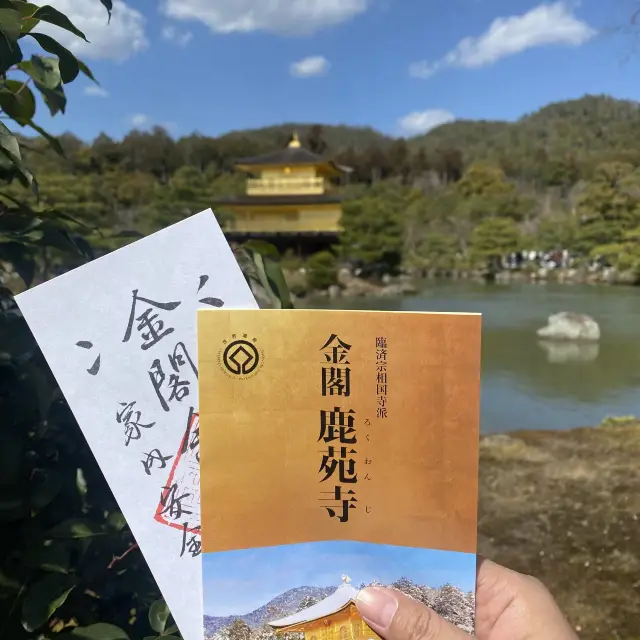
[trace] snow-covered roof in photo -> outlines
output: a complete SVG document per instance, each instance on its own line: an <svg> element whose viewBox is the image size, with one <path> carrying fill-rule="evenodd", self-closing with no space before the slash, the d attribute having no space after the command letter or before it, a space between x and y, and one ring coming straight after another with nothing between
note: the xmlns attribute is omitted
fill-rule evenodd
<svg viewBox="0 0 640 640"><path fill-rule="evenodd" d="M281 619L268 623L270 627L279 628L308 622L331 615L343 609L350 603L355 602L358 594L357 590L349 584L345 583L338 587L334 593L314 605L301 611Z"/></svg>

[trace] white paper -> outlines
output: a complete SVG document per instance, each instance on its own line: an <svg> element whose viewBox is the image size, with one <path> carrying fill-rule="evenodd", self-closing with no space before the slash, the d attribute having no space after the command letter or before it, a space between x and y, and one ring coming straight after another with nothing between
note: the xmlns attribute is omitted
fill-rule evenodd
<svg viewBox="0 0 640 640"><path fill-rule="evenodd" d="M256 302L211 210L207 210L19 295L16 300L62 390L108 482L185 640L201 640L203 634L201 559L199 552L199 474L197 396L196 309L213 307L258 308ZM142 299L164 305L160 308Z"/></svg>

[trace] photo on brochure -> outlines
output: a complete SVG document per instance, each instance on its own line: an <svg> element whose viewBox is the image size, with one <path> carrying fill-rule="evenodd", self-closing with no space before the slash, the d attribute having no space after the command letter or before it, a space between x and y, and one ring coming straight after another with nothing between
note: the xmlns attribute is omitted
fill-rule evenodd
<svg viewBox="0 0 640 640"><path fill-rule="evenodd" d="M474 625L476 559L475 554L345 541L329 541L203 554L204 620L205 638L212 640L268 640L282 637L288 640L367 640L380 638L358 614L355 603L359 589L368 586L384 586L397 589L432 608L446 619L471 634Z"/></svg>

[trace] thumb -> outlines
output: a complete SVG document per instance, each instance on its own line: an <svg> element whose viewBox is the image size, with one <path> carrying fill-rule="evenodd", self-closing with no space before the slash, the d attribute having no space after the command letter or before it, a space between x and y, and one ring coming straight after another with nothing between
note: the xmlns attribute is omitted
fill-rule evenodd
<svg viewBox="0 0 640 640"><path fill-rule="evenodd" d="M360 591L356 600L356 606L360 614L368 625L386 640L468 640L470 636L442 618L434 611L416 600L410 598L398 591L392 589L377 587L369 587Z"/></svg>

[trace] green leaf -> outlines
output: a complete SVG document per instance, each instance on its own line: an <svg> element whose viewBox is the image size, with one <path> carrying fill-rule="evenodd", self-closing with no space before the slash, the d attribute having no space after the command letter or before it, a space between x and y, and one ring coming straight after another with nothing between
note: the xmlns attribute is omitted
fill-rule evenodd
<svg viewBox="0 0 640 640"><path fill-rule="evenodd" d="M114 625L106 623L98 623L83 627L77 627L70 633L73 637L85 640L129 640L129 637L124 630Z"/></svg>
<svg viewBox="0 0 640 640"><path fill-rule="evenodd" d="M265 272L271 289L274 293L278 300L280 308L285 309L292 309L293 305L288 287L279 261L267 257L264 261Z"/></svg>
<svg viewBox="0 0 640 640"><path fill-rule="evenodd" d="M115 511L108 514L107 521L109 526L116 530L116 531L120 531L125 528L127 524L125 519L122 513L118 511Z"/></svg>
<svg viewBox="0 0 640 640"><path fill-rule="evenodd" d="M49 89L42 86L36 82L35 85L40 92L52 116L56 115L59 111L64 114L67 100L61 83L56 89Z"/></svg>
<svg viewBox="0 0 640 640"><path fill-rule="evenodd" d="M70 563L70 555L68 549L59 541L46 541L44 545L36 548L29 551L25 558L25 564L30 567L37 567L49 572L65 574L69 573Z"/></svg>
<svg viewBox="0 0 640 640"><path fill-rule="evenodd" d="M0 32L0 74L5 74L12 66L21 62L23 58L22 52L18 42L10 39L4 33Z"/></svg>
<svg viewBox="0 0 640 640"><path fill-rule="evenodd" d="M45 51L54 55L58 56L60 73L62 81L67 84L76 79L80 70L79 62L73 53L59 43L53 38L45 34L37 33L28 34L35 39Z"/></svg>
<svg viewBox="0 0 640 640"><path fill-rule="evenodd" d="M22 0L0 0L0 7L5 8L9 8L14 9L20 12L22 17L25 18L31 16L38 9L38 5L33 4Z"/></svg>
<svg viewBox="0 0 640 640"><path fill-rule="evenodd" d="M62 474L54 469L46 470L46 475L38 481L39 476L35 475L34 484L31 490L31 510L32 516L39 512L54 500L62 489L63 481Z"/></svg>
<svg viewBox="0 0 640 640"><path fill-rule="evenodd" d="M294 308L291 300L291 296L279 262L274 256L278 255L276 250L269 245L264 246L263 243L250 242L245 244L251 254L260 283L273 302L274 307L278 308L287 309Z"/></svg>
<svg viewBox="0 0 640 640"><path fill-rule="evenodd" d="M25 283L28 288L31 285L35 272L36 265L33 257L25 245L19 242L8 242L6 243L0 243L0 259L10 262L15 270Z"/></svg>
<svg viewBox="0 0 640 640"><path fill-rule="evenodd" d="M88 77L94 82L97 84L99 84L93 75L91 71L87 65L85 63L78 59L78 64L81 72Z"/></svg>
<svg viewBox="0 0 640 640"><path fill-rule="evenodd" d="M63 148L58 139L47 132L32 121L25 123L37 132L43 137L44 137L56 153L62 157L65 157L65 153Z"/></svg>
<svg viewBox="0 0 640 640"><path fill-rule="evenodd" d="M0 8L0 32L9 40L16 43L20 35L22 24L22 16L19 10L11 8Z"/></svg>
<svg viewBox="0 0 640 640"><path fill-rule="evenodd" d="M88 42L88 41L84 33L75 27L68 17L56 9L48 5L46 5L39 8L31 17L54 25L64 29L70 32Z"/></svg>
<svg viewBox="0 0 640 640"><path fill-rule="evenodd" d="M27 593L22 606L22 625L28 632L32 632L44 625L50 617L66 600L70 592L75 586L75 579L67 575L52 574L33 584Z"/></svg>
<svg viewBox="0 0 640 640"><path fill-rule="evenodd" d="M112 0L100 0L101 4L105 7L108 13L108 22L110 22L112 9L113 7Z"/></svg>
<svg viewBox="0 0 640 640"><path fill-rule="evenodd" d="M31 18L23 19L21 33L23 36L29 34L40 22L39 20Z"/></svg>
<svg viewBox="0 0 640 640"><path fill-rule="evenodd" d="M47 222L38 229L42 232L42 237L34 242L41 246L52 247L68 253L82 254L82 253L66 229L54 223Z"/></svg>
<svg viewBox="0 0 640 640"><path fill-rule="evenodd" d="M21 156L19 146L17 140L10 130L2 123L0 121L0 149L5 156L16 164L21 163Z"/></svg>
<svg viewBox="0 0 640 640"><path fill-rule="evenodd" d="M163 634L170 614L170 610L164 600L157 600L152 603L148 613L149 624L154 631L159 634Z"/></svg>
<svg viewBox="0 0 640 640"><path fill-rule="evenodd" d="M76 487L80 496L84 499L86 495L87 491L87 485L83 470L81 468L77 468L76 473Z"/></svg>
<svg viewBox="0 0 640 640"><path fill-rule="evenodd" d="M80 519L69 519L58 525L48 532L47 535L54 538L87 538L105 534L104 530L98 525L88 520Z"/></svg>
<svg viewBox="0 0 640 640"><path fill-rule="evenodd" d="M14 80L6 80L0 87L0 106L7 115L23 126L34 117L36 109L35 97L30 89L25 83Z"/></svg>
<svg viewBox="0 0 640 640"><path fill-rule="evenodd" d="M40 91L51 114L54 115L59 112L64 113L66 106L66 97L62 85L60 67L60 62L58 58L46 57L37 55L33 55L30 61L25 61L18 64L18 68L28 74L34 81L36 88Z"/></svg>
<svg viewBox="0 0 640 640"><path fill-rule="evenodd" d="M19 64L18 68L28 74L38 84L48 89L52 90L58 88L61 83L60 60L56 58L34 54L29 61L25 61Z"/></svg>
<svg viewBox="0 0 640 640"><path fill-rule="evenodd" d="M20 180L25 187L32 186L37 193L37 186L31 172L27 169L22 160L18 143L15 137L9 129L0 121L0 167L7 168L15 170Z"/></svg>
<svg viewBox="0 0 640 640"><path fill-rule="evenodd" d="M38 9L38 5L22 0L7 0L13 2L14 7L21 13L23 20L22 19L21 36L29 34L34 27L38 25L40 21L36 18L32 17Z"/></svg>
<svg viewBox="0 0 640 640"><path fill-rule="evenodd" d="M277 248L273 245L267 242L260 240L250 240L244 243L244 248L248 249L252 253L259 253L259 254L277 259L279 258L279 254Z"/></svg>
<svg viewBox="0 0 640 640"><path fill-rule="evenodd" d="M21 582L13 578L8 576L0 570L0 591L10 591L16 593L20 591L22 586Z"/></svg>
<svg viewBox="0 0 640 640"><path fill-rule="evenodd" d="M0 234L14 238L35 231L42 221L37 218L35 212L31 215L26 214L21 210L14 208L6 208L0 215Z"/></svg>
<svg viewBox="0 0 640 640"><path fill-rule="evenodd" d="M21 498L15 498L11 499L6 499L0 500L0 522L6 523L24 519L29 514L24 512L26 504Z"/></svg>
<svg viewBox="0 0 640 640"><path fill-rule="evenodd" d="M169 635L170 636L176 632L177 630L178 632L178 626L174 624L175 625L172 625L165 630L165 634Z"/></svg>

